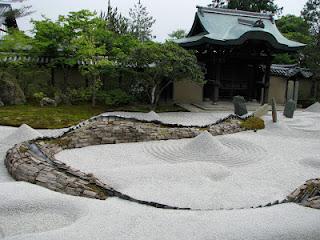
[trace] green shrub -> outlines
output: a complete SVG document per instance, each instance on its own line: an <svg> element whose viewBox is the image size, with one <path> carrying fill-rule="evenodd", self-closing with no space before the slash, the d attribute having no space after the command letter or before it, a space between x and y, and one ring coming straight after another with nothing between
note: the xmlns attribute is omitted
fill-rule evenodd
<svg viewBox="0 0 320 240"><path fill-rule="evenodd" d="M97 94L97 99L99 103L105 104L105 105L114 107L126 105L133 101L133 97L128 94L127 93L120 89L114 89L116 90L112 90L103 92L102 91Z"/></svg>
<svg viewBox="0 0 320 240"><path fill-rule="evenodd" d="M41 92L37 92L33 94L33 100L37 103L39 103L43 98L47 97L45 93Z"/></svg>
<svg viewBox="0 0 320 240"><path fill-rule="evenodd" d="M263 121L262 119L255 117L251 117L246 120L242 122L241 123L241 127L246 129L249 130L255 130L264 129L265 127L264 119Z"/></svg>
<svg viewBox="0 0 320 240"><path fill-rule="evenodd" d="M76 105L86 103L90 101L92 96L92 95L89 89L84 89L80 88L82 89L69 89L67 94L68 98L72 104Z"/></svg>

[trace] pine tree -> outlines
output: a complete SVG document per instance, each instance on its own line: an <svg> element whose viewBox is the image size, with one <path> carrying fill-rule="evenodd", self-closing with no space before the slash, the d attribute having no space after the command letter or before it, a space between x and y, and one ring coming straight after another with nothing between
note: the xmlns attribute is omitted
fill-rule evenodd
<svg viewBox="0 0 320 240"><path fill-rule="evenodd" d="M140 0L139 0L137 4L134 5L134 8L131 8L129 13L131 20L131 33L141 41L145 41L149 40L153 38L152 33L152 27L154 24L156 20L151 16L149 14L145 6L143 6Z"/></svg>
<svg viewBox="0 0 320 240"><path fill-rule="evenodd" d="M0 17L6 18L3 25L9 30L10 29L18 29L18 27L16 19L19 18L27 16L33 13L35 11L31 11L32 6L23 6L19 8L14 8L14 9L10 7L8 10L4 11L0 14ZM26 0L7 0L5 1L1 1L4 3L8 3L23 2ZM7 32L7 30L1 28L0 31L5 32Z"/></svg>
<svg viewBox="0 0 320 240"><path fill-rule="evenodd" d="M229 0L228 3L228 8L231 9L235 9L247 11L258 12L270 12L279 14L281 13L283 8L281 8L276 5L274 0Z"/></svg>
<svg viewBox="0 0 320 240"><path fill-rule="evenodd" d="M209 7L218 8L222 8L226 7L226 2L223 0L212 0L212 3L208 5Z"/></svg>
<svg viewBox="0 0 320 240"><path fill-rule="evenodd" d="M308 0L301 14L302 14L303 18L308 22L311 28L311 32L316 35L320 35L320 0Z"/></svg>
<svg viewBox="0 0 320 240"><path fill-rule="evenodd" d="M129 33L129 26L128 19L125 17L120 13L118 13L118 9L117 7L115 8L112 7L111 4L110 0L108 2L108 7L107 12L101 12L100 14L100 18L101 18L107 22L107 26L109 30L120 35Z"/></svg>

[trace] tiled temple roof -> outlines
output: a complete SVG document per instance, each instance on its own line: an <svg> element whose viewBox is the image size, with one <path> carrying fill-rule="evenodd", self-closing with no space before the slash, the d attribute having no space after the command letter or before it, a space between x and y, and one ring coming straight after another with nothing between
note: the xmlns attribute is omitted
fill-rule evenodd
<svg viewBox="0 0 320 240"><path fill-rule="evenodd" d="M312 77L313 75L313 74L310 69L300 67L296 64L290 65L285 65L273 64L271 67L271 74L275 76L290 78L297 76L299 76L307 79Z"/></svg>

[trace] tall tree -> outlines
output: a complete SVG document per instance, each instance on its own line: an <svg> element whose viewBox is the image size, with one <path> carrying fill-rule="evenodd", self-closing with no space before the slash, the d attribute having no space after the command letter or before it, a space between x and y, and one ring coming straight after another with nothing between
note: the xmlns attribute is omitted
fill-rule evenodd
<svg viewBox="0 0 320 240"><path fill-rule="evenodd" d="M276 24L281 33L287 38L291 40L296 41L307 44L310 43L312 39L311 35L309 31L309 24L301 17L296 16L292 15L285 15L287 16L283 16L276 21ZM274 63L281 64L292 64L299 63L301 56L301 52L297 53L288 53L278 54L275 56Z"/></svg>
<svg viewBox="0 0 320 240"><path fill-rule="evenodd" d="M304 52L305 54L305 62L308 67L314 72L315 76L315 78L319 80L320 78L320 53L319 55L320 49L320 0L308 0L302 12L302 15L305 20L310 24L310 31L312 35L312 41L306 48Z"/></svg>
<svg viewBox="0 0 320 240"><path fill-rule="evenodd" d="M278 7L274 0L229 0L228 3L227 7L230 9L235 9L247 11L256 12L262 12L260 11L266 12L270 12L279 14L281 13L283 8Z"/></svg>
<svg viewBox="0 0 320 240"><path fill-rule="evenodd" d="M285 15L287 16L283 16L276 21L276 24L281 33L291 40L296 41L307 44L311 41L311 35L309 31L310 26L309 26L308 22L305 21L304 18L293 15Z"/></svg>
<svg viewBox="0 0 320 240"><path fill-rule="evenodd" d="M311 28L311 32L316 35L319 35L320 33L320 0L308 0L301 14L302 14L303 18L310 24Z"/></svg>
<svg viewBox="0 0 320 240"><path fill-rule="evenodd" d="M156 107L163 91L171 84L176 81L183 80L189 80L200 83L204 82L204 76L200 67L194 54L184 49L172 42L167 42L162 44L149 41L145 43L141 43L136 47L132 51L129 64L137 69L138 78L139 83L147 94L152 108Z"/></svg>
<svg viewBox="0 0 320 240"><path fill-rule="evenodd" d="M137 37L140 41L145 41L149 40L153 38L152 31L152 27L156 21L149 13L146 8L146 7L142 5L141 0L139 0L134 6L134 8L130 8L129 15L131 19L131 31L133 35Z"/></svg>
<svg viewBox="0 0 320 240"><path fill-rule="evenodd" d="M209 7L218 8L224 8L226 5L226 1L224 0L212 0L212 3L208 5Z"/></svg>
<svg viewBox="0 0 320 240"><path fill-rule="evenodd" d="M116 6L115 8L111 6L111 4L110 0L108 2L108 7L107 12L101 12L99 17L106 21L107 25L109 30L113 32L122 35L120 34L125 34L129 33L129 20L120 13L119 14L118 9Z"/></svg>

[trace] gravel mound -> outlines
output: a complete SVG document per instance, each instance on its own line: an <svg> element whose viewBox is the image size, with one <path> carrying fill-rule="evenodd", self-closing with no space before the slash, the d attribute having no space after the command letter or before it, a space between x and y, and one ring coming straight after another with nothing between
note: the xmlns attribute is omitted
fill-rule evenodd
<svg viewBox="0 0 320 240"><path fill-rule="evenodd" d="M320 103L318 102L315 103L304 110L307 112L309 112L320 113Z"/></svg>
<svg viewBox="0 0 320 240"><path fill-rule="evenodd" d="M162 144L152 143L145 146L144 151L164 161L173 163L192 162L208 162L222 165L228 167L236 167L249 165L264 159L267 155L267 151L261 147L246 141L247 140L241 140L225 137L214 137L206 131L192 139L186 144L180 144L180 141L163 142Z"/></svg>
<svg viewBox="0 0 320 240"><path fill-rule="evenodd" d="M153 121L160 121L160 116L156 113L157 112L151 111L145 115L144 120Z"/></svg>
<svg viewBox="0 0 320 240"><path fill-rule="evenodd" d="M25 124L23 124L11 134L0 142L3 144L8 145L12 145L23 142L29 140L36 139L34 138L42 137L42 134L35 130L29 126Z"/></svg>

